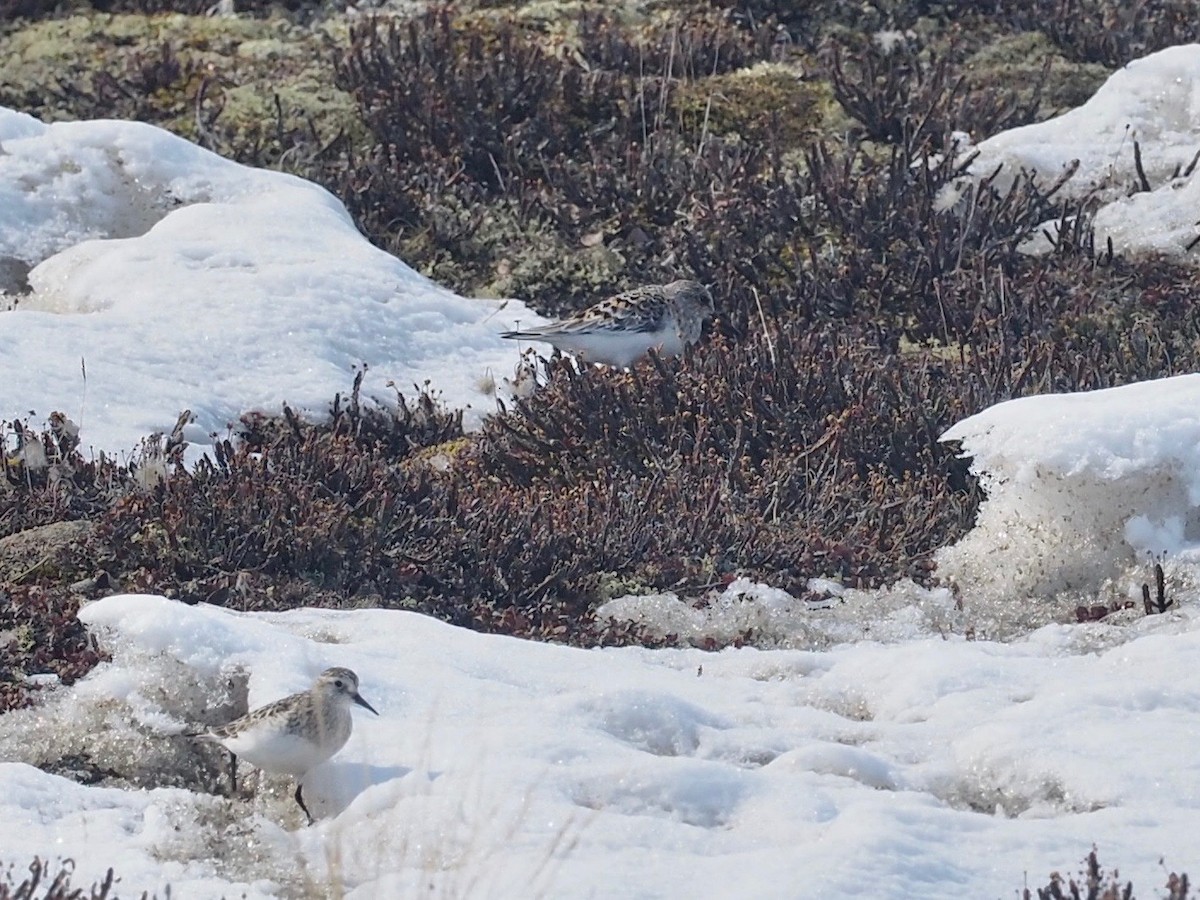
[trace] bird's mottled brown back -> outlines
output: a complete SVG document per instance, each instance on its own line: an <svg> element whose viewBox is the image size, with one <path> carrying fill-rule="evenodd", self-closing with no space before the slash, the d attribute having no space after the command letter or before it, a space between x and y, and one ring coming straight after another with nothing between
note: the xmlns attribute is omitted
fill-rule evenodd
<svg viewBox="0 0 1200 900"><path fill-rule="evenodd" d="M590 329L599 323L614 330L636 332L650 332L659 328L670 303L662 286L648 285L631 289L600 301L588 308L565 319L562 324L564 330Z"/></svg>

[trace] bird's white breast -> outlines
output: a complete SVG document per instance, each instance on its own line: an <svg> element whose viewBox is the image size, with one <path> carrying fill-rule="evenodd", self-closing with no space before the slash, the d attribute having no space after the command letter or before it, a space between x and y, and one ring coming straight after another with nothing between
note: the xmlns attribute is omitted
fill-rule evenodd
<svg viewBox="0 0 1200 900"><path fill-rule="evenodd" d="M545 338L561 349L579 354L587 361L620 367L628 367L646 354L653 347L665 356L678 355L682 350L682 342L674 329L664 331L650 332L622 331L608 331L584 334L558 335Z"/></svg>
<svg viewBox="0 0 1200 900"><path fill-rule="evenodd" d="M351 723L349 711L343 716L332 716L318 734L310 735L286 729L282 721L268 721L258 724L220 742L229 750L246 761L266 771L301 776L314 767L328 760L344 746L350 735Z"/></svg>

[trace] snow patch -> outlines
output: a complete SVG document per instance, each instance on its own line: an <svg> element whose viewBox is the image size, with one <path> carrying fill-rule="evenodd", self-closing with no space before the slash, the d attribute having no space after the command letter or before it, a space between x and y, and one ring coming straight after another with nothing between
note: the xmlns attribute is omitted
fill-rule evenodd
<svg viewBox="0 0 1200 900"><path fill-rule="evenodd" d="M979 152L970 169L974 177L987 177L1000 168L996 186L1005 191L1020 172L1035 173L1040 183L1049 184L1074 166L1079 165L1062 189L1062 196L1077 198L1092 195L1105 204L1095 216L1096 246L1103 249L1111 239L1115 253L1127 255L1154 254L1193 262L1198 259L1193 242L1200 233L1197 210L1200 205L1200 166L1193 165L1200 146L1200 43L1168 48L1131 62L1114 73L1085 104L1052 119L1009 130L980 141L972 150ZM1135 142L1140 152L1142 169L1152 190L1142 193L1134 149ZM1051 243L1039 237L1023 250L1034 253L1048 252ZM1045 227L1053 233L1058 222L1048 222Z"/></svg>
<svg viewBox="0 0 1200 900"><path fill-rule="evenodd" d="M702 710L675 697L642 691L624 691L604 695L583 705L585 714L595 719L600 730L644 752L660 756L678 756L695 754L700 745L702 729L720 727L720 723Z"/></svg>
<svg viewBox="0 0 1200 900"><path fill-rule="evenodd" d="M106 730L152 754L181 753L173 727L192 705L234 673L244 676L251 706L295 690L328 663L353 667L381 717L357 721L351 741L305 789L323 804L317 825L303 828L287 779L250 779L235 798L211 796L222 774L216 766L179 788L150 784L135 792L119 771L107 787L86 787L13 763L0 766L0 815L20 824L8 852L47 856L64 841L80 860L80 882L116 864L126 890L188 890L188 896L338 894L361 897L431 890L454 895L583 897L610 883L615 870L631 894L775 896L803 879L815 895L844 897L859 888L866 865L877 897L996 895L1012 889L1023 873L1061 868L1095 841L1136 883L1152 883L1160 856L1187 861L1200 764L1179 754L1200 720L1200 687L1186 676L1200 647L1200 604L1184 595L1179 610L1126 625L1051 626L1004 644L943 636L843 643L824 651L576 649L472 633L409 613L377 610L244 614L150 597L109 597L86 607L83 615L113 656L77 685L54 691L42 736L74 727L99 762L120 770L131 756L108 749ZM5 758L34 735L32 719L0 749Z"/></svg>
<svg viewBox="0 0 1200 900"><path fill-rule="evenodd" d="M1106 591L1113 596L1140 598L1139 584L1147 579L1148 561L1165 556L1180 588L1192 583L1196 574L1178 564L1200 562L1200 374L1177 377L1078 394L1036 396L1001 403L955 425L941 439L959 442L987 494L974 529L956 544L937 552L938 573L954 582L966 597L1012 604L1019 598L1042 599L1064 594L1088 599Z"/></svg>
<svg viewBox="0 0 1200 900"><path fill-rule="evenodd" d="M34 428L53 411L63 411L80 422L83 445L115 455L131 451L148 433L169 431L183 409L193 411L191 460L248 411L278 414L284 401L308 416L323 416L335 394L349 391L357 368L368 367L363 396L387 402L394 385L409 396L427 385L475 426L496 406L495 386L515 377L520 348L497 337L507 323L542 321L517 301L467 299L442 288L365 240L340 202L321 187L298 178L233 163L153 126L135 122L97 121L44 124L0 107L0 251L6 296L0 317L0 354L8 364L0 392L0 417L33 415Z"/></svg>
<svg viewBox="0 0 1200 900"><path fill-rule="evenodd" d="M906 579L885 591L863 591L847 588L831 580L815 578L809 581L810 596L800 599L780 589L742 577L734 580L721 593L710 595L697 604L688 603L671 593L621 596L601 605L596 612L598 619L636 623L658 639L672 636L695 645L732 643L749 635L755 646L822 647L849 640L866 639L893 641L951 630L962 631L962 618L957 612L954 597L947 589L925 589Z"/></svg>

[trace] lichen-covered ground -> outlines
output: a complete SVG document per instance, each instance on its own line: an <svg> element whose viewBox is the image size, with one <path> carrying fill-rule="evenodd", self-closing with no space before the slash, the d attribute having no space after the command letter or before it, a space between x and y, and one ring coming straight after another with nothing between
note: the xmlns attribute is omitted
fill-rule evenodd
<svg viewBox="0 0 1200 900"><path fill-rule="evenodd" d="M235 3L237 15L207 15L209 3L160 0L47 4L0 0L0 103L45 118L143 118L244 163L283 169L324 184L344 201L370 239L459 293L525 297L545 313L563 313L633 284L690 276L711 285L721 315L708 339L682 362L650 361L628 373L550 363L548 386L471 436L430 398L412 397L393 416L342 400L329 421L247 420L244 444L225 446L217 459L150 486L121 464L84 458L66 435L32 435L60 465L36 473L7 457L0 476L0 710L37 701L27 674L79 677L97 658L73 616L80 599L128 589L246 608L376 605L417 609L469 627L570 642L639 641L641 634L596 627L595 604L623 592L669 588L700 601L711 588L744 573L801 595L813 575L866 587L900 579L937 580L929 555L970 527L979 495L963 464L936 439L951 423L1012 395L1092 388L1196 369L1200 362L1196 269L1097 254L1087 238L1088 202L1059 200L1024 182L1003 195L980 192L966 220L940 210L937 191L956 174L953 153L914 167L964 130L977 139L1079 105L1119 65L1155 49L1200 38L1191 3L1036 0L988 4L727 1L713 4L497 3L344 12L339 4ZM1055 215L1078 216L1049 256L1022 256L1015 247Z"/></svg>

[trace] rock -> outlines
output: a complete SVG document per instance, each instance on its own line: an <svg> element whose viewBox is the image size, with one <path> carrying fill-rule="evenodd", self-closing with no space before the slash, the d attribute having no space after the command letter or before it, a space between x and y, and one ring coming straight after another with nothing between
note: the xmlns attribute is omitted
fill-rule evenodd
<svg viewBox="0 0 1200 900"><path fill-rule="evenodd" d="M0 539L0 582L18 582L60 580L65 573L64 567L69 570L71 554L90 538L94 531L94 525L88 521L68 521L30 528Z"/></svg>

